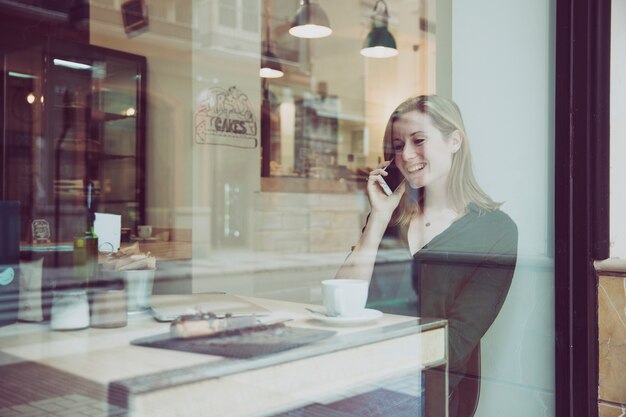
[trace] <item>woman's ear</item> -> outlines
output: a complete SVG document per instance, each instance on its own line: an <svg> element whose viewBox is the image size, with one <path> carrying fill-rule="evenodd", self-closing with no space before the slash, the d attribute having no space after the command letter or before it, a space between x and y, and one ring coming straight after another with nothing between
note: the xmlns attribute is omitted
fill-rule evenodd
<svg viewBox="0 0 626 417"><path fill-rule="evenodd" d="M458 129L451 133L450 140L450 146L451 144L452 153L456 153L460 148L462 144L462 137Z"/></svg>

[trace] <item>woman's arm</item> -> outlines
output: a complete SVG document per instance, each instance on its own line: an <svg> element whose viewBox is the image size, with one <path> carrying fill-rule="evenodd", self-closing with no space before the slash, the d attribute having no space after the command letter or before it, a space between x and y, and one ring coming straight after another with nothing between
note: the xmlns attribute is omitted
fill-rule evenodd
<svg viewBox="0 0 626 417"><path fill-rule="evenodd" d="M372 212L369 218L360 238L359 241L337 273L335 278L346 278L371 280L373 270L379 245L382 239L390 219L383 216L374 216Z"/></svg>
<svg viewBox="0 0 626 417"><path fill-rule="evenodd" d="M366 225L358 242L342 266L336 274L336 278L346 278L371 280L373 270L379 245L387 228L393 212L398 205L405 190L405 185L404 183L390 196L385 195L379 184L383 177L388 173L381 168L389 163L385 162L381 167L376 169L371 172L368 178L367 191L372 211L369 216Z"/></svg>

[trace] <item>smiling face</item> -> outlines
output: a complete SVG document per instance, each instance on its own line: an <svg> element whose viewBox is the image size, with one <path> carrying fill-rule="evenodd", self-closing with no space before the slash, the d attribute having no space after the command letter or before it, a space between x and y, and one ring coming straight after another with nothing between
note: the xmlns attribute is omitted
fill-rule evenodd
<svg viewBox="0 0 626 417"><path fill-rule="evenodd" d="M447 138L435 127L427 114L415 110L404 114L394 121L391 134L391 143L397 165L411 187L415 189L427 186L438 186L445 187L452 163L453 155L459 148L461 141L458 132L454 132Z"/></svg>

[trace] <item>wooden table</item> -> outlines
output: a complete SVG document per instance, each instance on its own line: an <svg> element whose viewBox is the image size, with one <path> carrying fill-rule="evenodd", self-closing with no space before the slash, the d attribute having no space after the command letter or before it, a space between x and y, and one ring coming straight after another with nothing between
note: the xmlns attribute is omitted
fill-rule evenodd
<svg viewBox="0 0 626 417"><path fill-rule="evenodd" d="M157 322L147 315L131 318L127 327L112 329L90 329L68 332L51 332L46 324L17 323L0 329L0 352L5 356L2 365L21 361L51 368L102 387L108 398L109 410L124 409L127 416L245 416L268 415L299 407L405 374L417 373L428 368L447 369L447 323L442 320L425 320L386 314L375 322L349 327L333 327L310 318L303 304L254 298L243 298L272 312L272 317L289 317L288 326L333 330L337 333L328 339L298 348L251 359L229 359L216 356L134 346L128 343L134 339L166 332L170 324ZM209 295L197 294L173 297L180 305L192 305L208 299ZM441 386L441 398L447 398L447 383ZM443 402L440 415L447 415L447 402Z"/></svg>

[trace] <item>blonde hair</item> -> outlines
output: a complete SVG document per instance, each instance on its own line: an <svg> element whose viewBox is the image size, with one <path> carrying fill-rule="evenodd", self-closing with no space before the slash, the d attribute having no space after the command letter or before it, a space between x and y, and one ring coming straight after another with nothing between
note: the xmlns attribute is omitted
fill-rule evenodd
<svg viewBox="0 0 626 417"><path fill-rule="evenodd" d="M470 202L476 204L481 211L491 211L497 209L501 204L493 201L479 186L473 173L469 143L460 111L457 105L451 100L435 95L421 95L406 100L397 107L390 117L385 130L383 148L385 160L391 160L395 155L392 143L393 139L392 132L394 122L407 113L415 111L428 115L434 126L442 133L444 140L448 140L455 131L461 136L460 148L453 154L451 168L448 177L448 192L453 208L460 214L465 213ZM399 225L406 230L411 219L423 210L423 195L415 201L411 201L409 192L405 192L392 217L391 225Z"/></svg>

